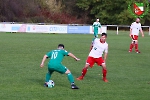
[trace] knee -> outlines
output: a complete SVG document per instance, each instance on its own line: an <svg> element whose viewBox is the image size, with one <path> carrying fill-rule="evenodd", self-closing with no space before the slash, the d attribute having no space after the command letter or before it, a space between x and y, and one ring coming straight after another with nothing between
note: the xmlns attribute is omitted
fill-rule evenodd
<svg viewBox="0 0 150 100"><path fill-rule="evenodd" d="M136 40L134 40L134 44L137 44L139 42Z"/></svg>
<svg viewBox="0 0 150 100"><path fill-rule="evenodd" d="M66 69L68 70L64 73L67 74L72 73L69 71L71 70Z"/></svg>
<svg viewBox="0 0 150 100"><path fill-rule="evenodd" d="M90 64L87 64L83 67L86 69L88 69L89 65Z"/></svg>
<svg viewBox="0 0 150 100"><path fill-rule="evenodd" d="M138 44L138 41L136 41L135 44Z"/></svg>
<svg viewBox="0 0 150 100"><path fill-rule="evenodd" d="M136 41L132 40L132 44L135 44L135 42Z"/></svg>
<svg viewBox="0 0 150 100"><path fill-rule="evenodd" d="M107 70L106 64L102 64L102 68L106 70Z"/></svg>

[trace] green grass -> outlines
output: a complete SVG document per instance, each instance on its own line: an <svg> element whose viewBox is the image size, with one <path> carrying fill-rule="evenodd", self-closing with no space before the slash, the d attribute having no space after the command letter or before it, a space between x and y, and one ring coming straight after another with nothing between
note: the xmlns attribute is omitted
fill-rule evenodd
<svg viewBox="0 0 150 100"><path fill-rule="evenodd" d="M76 63L73 58L67 57L64 59L63 64L67 66L71 71L75 78L81 75L81 70L84 65L89 52L90 45L93 35L75 34L36 34L14 33L0 33L0 100L149 100L150 94L150 46L150 36L148 36L148 31L143 39L140 35L139 38L139 50L143 53L137 54L134 52L128 54L129 45L131 41L128 35L129 32L120 31L118 36L115 31L108 31L108 36L107 41L109 44L109 53L107 61L108 74L107 77L109 81L108 83L105 83L101 80L102 76L101 72L101 68L96 65L91 69L89 69L83 81L74 81L80 88L79 90L71 90L69 82L67 79L66 75L62 75L58 73L53 73L52 79L55 83L55 88L47 88L43 87L43 85L47 71L47 60L43 69L40 68L40 64L44 54L51 50L56 48L59 43L65 44L65 49L71 52L82 60Z"/></svg>

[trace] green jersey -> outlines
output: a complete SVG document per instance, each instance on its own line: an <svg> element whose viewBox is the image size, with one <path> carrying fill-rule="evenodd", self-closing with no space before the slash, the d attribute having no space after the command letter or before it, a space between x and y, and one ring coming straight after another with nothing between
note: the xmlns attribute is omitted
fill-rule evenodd
<svg viewBox="0 0 150 100"><path fill-rule="evenodd" d="M94 22L93 25L94 32L98 32L98 28L102 26L101 25L100 22Z"/></svg>
<svg viewBox="0 0 150 100"><path fill-rule="evenodd" d="M64 56L68 56L68 53L70 53L65 50L64 50L60 49L62 50L58 49L57 50L53 50L49 52L46 54L48 57L49 59L50 57L49 64L61 64L62 60L63 60Z"/></svg>

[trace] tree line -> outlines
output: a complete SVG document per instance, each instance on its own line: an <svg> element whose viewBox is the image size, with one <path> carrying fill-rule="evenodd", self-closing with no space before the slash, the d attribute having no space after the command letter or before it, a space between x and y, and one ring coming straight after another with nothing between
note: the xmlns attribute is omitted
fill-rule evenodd
<svg viewBox="0 0 150 100"><path fill-rule="evenodd" d="M137 2L141 2L144 3L144 11L147 12L141 19L141 23L144 25L150 25L150 14L149 0L12 0L0 0L0 21L3 22L15 22L36 23L50 23L71 24L92 24L95 19L99 17L101 24L111 24L124 25L128 25L132 23L134 21L135 17L133 10L134 10L133 5L133 3ZM57 10L56 12L56 8L58 8ZM55 6L55 7L52 6L56 5Z"/></svg>

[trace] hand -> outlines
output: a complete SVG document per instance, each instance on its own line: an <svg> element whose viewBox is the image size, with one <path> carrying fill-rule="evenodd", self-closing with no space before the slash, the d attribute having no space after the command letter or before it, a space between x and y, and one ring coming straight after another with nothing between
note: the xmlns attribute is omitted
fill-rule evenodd
<svg viewBox="0 0 150 100"><path fill-rule="evenodd" d="M44 65L42 62L40 65L41 68L45 66Z"/></svg>
<svg viewBox="0 0 150 100"><path fill-rule="evenodd" d="M77 61L81 60L79 58L75 58L76 62Z"/></svg>
<svg viewBox="0 0 150 100"><path fill-rule="evenodd" d="M144 34L142 34L142 37L144 37Z"/></svg>

